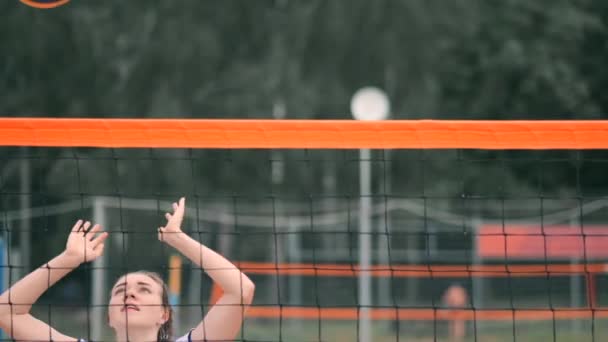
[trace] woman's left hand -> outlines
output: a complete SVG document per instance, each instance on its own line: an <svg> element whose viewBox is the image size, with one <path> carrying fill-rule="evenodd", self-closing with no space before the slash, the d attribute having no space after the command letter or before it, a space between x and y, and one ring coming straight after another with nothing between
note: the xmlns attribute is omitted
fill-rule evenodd
<svg viewBox="0 0 608 342"><path fill-rule="evenodd" d="M164 214L167 220L167 224L163 227L158 227L158 239L163 242L170 243L175 240L179 238L182 233L181 226L183 220L185 209L185 198L181 197L178 203L172 203L173 210L173 214L168 213Z"/></svg>

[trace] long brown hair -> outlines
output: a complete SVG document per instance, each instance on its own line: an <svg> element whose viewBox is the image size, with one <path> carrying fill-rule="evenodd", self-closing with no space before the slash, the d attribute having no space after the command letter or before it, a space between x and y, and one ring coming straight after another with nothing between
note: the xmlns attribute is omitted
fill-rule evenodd
<svg viewBox="0 0 608 342"><path fill-rule="evenodd" d="M173 342L173 311L170 304L169 299L169 294L168 287L162 277L158 273L144 270L133 272L130 274L141 274L145 275L149 277L162 287L162 292L161 296L162 300L162 305L165 310L167 310L169 317L165 323L161 325L157 334L157 342Z"/></svg>

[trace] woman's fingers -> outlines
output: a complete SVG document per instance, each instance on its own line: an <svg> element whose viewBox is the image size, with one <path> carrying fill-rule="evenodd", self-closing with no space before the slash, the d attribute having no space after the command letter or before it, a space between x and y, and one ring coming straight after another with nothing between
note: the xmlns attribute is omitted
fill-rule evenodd
<svg viewBox="0 0 608 342"><path fill-rule="evenodd" d="M183 196L179 201L178 203L173 203L174 216L176 215L180 215L177 217L181 217L183 215L185 208L185 199Z"/></svg>
<svg viewBox="0 0 608 342"><path fill-rule="evenodd" d="M182 218L184 213L184 208L185 198L183 197L177 202L173 202L171 205L174 213L165 213L165 217L167 221L166 227L159 227L157 230L158 240L163 241L164 239L163 234L167 232L168 233L174 232L176 229L179 230L179 225L181 225Z"/></svg>
<svg viewBox="0 0 608 342"><path fill-rule="evenodd" d="M91 224L89 221L86 221L83 226L80 227L79 232L83 232L86 236L87 231L88 231Z"/></svg>
<svg viewBox="0 0 608 342"><path fill-rule="evenodd" d="M78 232L81 228L81 226L83 222L83 220L79 220L73 225L75 226L73 226L71 231L74 232Z"/></svg>
<svg viewBox="0 0 608 342"><path fill-rule="evenodd" d="M102 233L98 235L93 239L90 242L90 246L94 249L98 248L99 245L102 245L107 238L108 237L108 233L106 232L102 232ZM96 229L99 230L99 229L100 228ZM98 226L97 224L96 227Z"/></svg>
<svg viewBox="0 0 608 342"><path fill-rule="evenodd" d="M102 243L98 245L93 249L95 257L98 257L102 255L104 250L105 244Z"/></svg>
<svg viewBox="0 0 608 342"><path fill-rule="evenodd" d="M178 202L174 202L172 205L174 211L177 211L179 209L183 209L185 205L185 197L181 197Z"/></svg>
<svg viewBox="0 0 608 342"><path fill-rule="evenodd" d="M85 236L88 235L89 235L89 240L93 239L93 238L95 235L95 233L101 230L101 226L99 224L95 224L91 229L85 229Z"/></svg>

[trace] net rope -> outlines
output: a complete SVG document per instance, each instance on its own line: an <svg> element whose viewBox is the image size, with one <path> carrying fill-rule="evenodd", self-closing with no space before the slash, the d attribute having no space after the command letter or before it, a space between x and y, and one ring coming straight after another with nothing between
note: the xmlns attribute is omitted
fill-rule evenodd
<svg viewBox="0 0 608 342"><path fill-rule="evenodd" d="M102 221L111 235L105 262L85 264L51 289L31 311L50 325L89 340L112 340L106 321L107 295L118 275L143 268L160 273L171 283L177 337L192 328L218 299L222 292L198 267L172 250L154 242L156 230L173 201L183 195L189 199L183 228L190 236L223 254L256 283L256 295L237 337L242 341L362 340L362 327L367 324L373 341L409 341L455 337L464 329L462 340L484 341L493 338L509 340L546 339L556 341L565 336L596 341L608 338L606 301L608 222L605 184L592 184L608 163L608 121L392 121L378 122L275 120L75 119L0 119L0 143L4 165L0 170L3 290L59 251L44 246L58 246L70 222L83 216ZM369 198L371 231L361 233L360 210L363 199ZM360 193L359 169L367 164L372 174L370 193ZM361 235L370 236L369 267L361 269ZM25 164L33 178L29 187L19 182ZM32 241L31 258L22 256L24 236ZM369 291L369 304L361 304L363 291ZM362 159L359 150L369 150L369 156ZM77 312L82 320L69 319Z"/></svg>

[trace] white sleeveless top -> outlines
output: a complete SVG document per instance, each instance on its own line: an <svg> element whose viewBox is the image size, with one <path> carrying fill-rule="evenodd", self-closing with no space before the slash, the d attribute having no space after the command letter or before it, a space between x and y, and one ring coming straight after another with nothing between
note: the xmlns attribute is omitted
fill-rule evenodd
<svg viewBox="0 0 608 342"><path fill-rule="evenodd" d="M191 337L192 330L191 329L188 333L176 339L175 342L192 342ZM78 342L88 342L87 340L83 339L78 339Z"/></svg>

